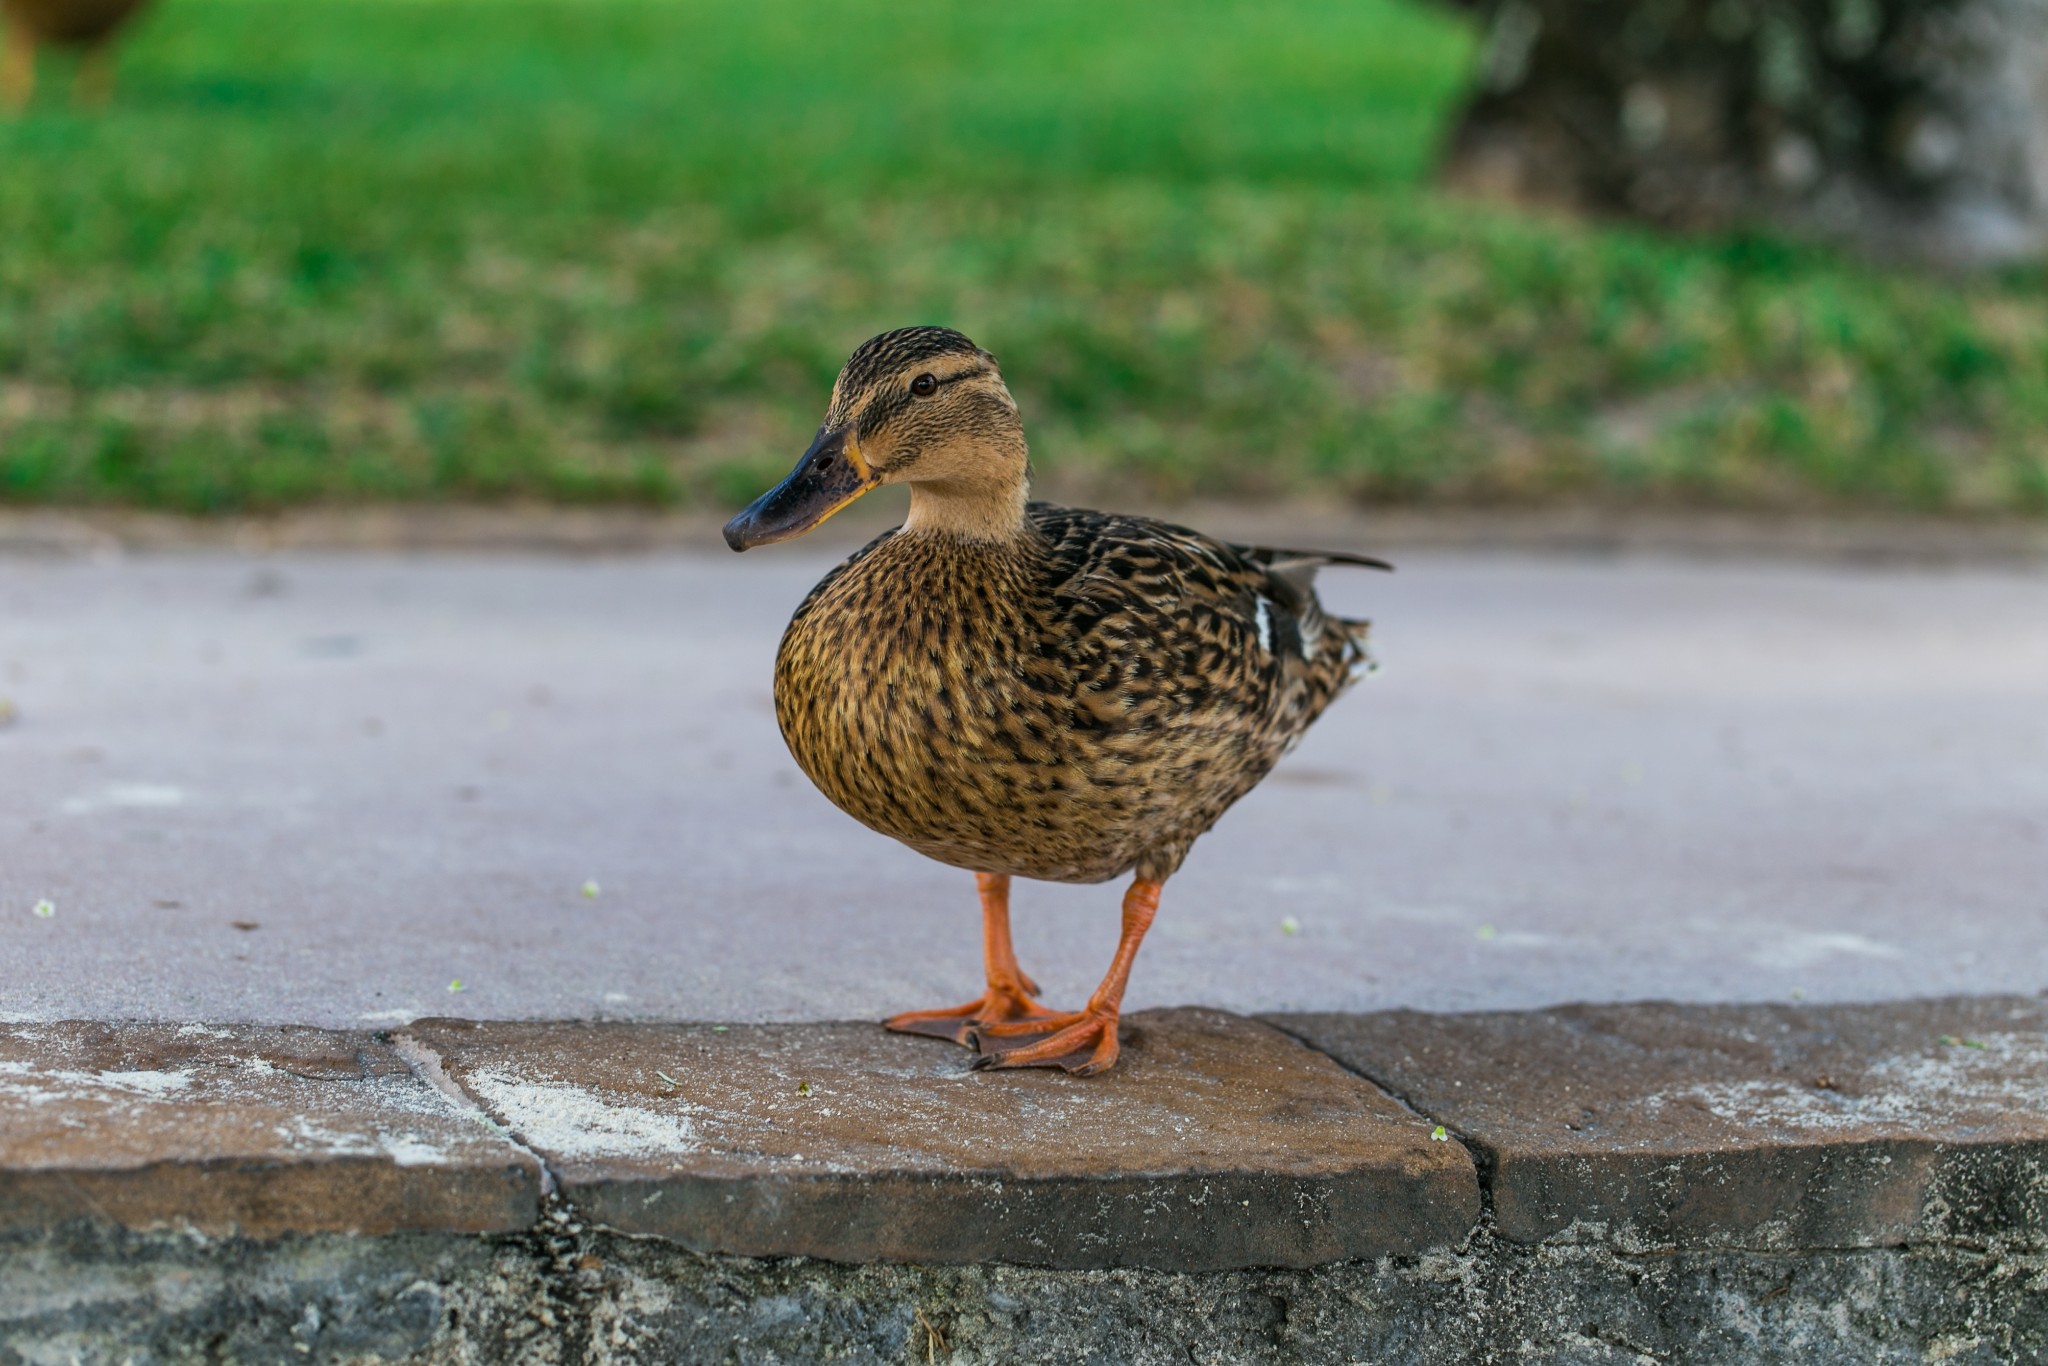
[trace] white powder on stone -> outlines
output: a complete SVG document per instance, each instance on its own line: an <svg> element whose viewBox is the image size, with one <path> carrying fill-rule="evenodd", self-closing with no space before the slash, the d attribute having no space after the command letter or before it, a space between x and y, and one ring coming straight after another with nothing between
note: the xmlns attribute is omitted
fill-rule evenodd
<svg viewBox="0 0 2048 1366"><path fill-rule="evenodd" d="M1727 1083L1705 1083L1649 1098L1645 1106L1653 1111L1673 1102L1699 1104L1724 1121L1766 1131L1782 1128L1818 1132L1891 1124L1914 1129L1981 1123L1998 1114L2048 1113L2048 1036L2019 1033L1990 1033L1969 1042L1943 1045L1938 1052L1891 1057L1871 1065L1855 1096L1793 1080L1761 1079Z"/></svg>
<svg viewBox="0 0 2048 1366"><path fill-rule="evenodd" d="M380 1144L384 1153L398 1166L403 1167L444 1165L449 1161L448 1154L439 1147L410 1135L398 1134L380 1135Z"/></svg>
<svg viewBox="0 0 2048 1366"><path fill-rule="evenodd" d="M161 1095L174 1091L181 1091L190 1086L192 1078L189 1072L143 1071L101 1072L93 1078L101 1084L134 1094Z"/></svg>
<svg viewBox="0 0 2048 1366"><path fill-rule="evenodd" d="M552 1155L588 1158L637 1156L694 1151L699 1145L694 1125L684 1115L608 1101L592 1091L567 1083L530 1081L489 1068L466 1077L467 1086L503 1122L529 1146Z"/></svg>

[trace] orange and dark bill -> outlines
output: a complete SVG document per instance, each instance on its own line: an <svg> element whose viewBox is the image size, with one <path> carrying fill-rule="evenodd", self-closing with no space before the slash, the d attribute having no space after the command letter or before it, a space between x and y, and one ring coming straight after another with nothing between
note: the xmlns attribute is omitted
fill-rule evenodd
<svg viewBox="0 0 2048 1366"><path fill-rule="evenodd" d="M807 532L881 482L863 458L848 428L820 432L788 477L752 503L724 527L726 543L736 551L793 538Z"/></svg>

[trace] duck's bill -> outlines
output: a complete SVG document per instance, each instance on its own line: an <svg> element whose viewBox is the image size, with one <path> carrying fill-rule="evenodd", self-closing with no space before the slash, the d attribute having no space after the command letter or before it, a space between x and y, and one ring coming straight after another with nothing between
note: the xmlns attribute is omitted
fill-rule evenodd
<svg viewBox="0 0 2048 1366"><path fill-rule="evenodd" d="M725 541L735 551L794 538L809 531L880 483L862 456L848 429L829 432L821 431L789 476L733 518L724 528Z"/></svg>

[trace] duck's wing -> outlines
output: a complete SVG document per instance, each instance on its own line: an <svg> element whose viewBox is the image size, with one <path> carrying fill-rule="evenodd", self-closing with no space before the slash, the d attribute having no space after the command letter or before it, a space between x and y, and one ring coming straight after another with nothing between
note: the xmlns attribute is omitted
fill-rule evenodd
<svg viewBox="0 0 2048 1366"><path fill-rule="evenodd" d="M1334 695L1363 665L1365 625L1324 614L1311 585L1316 568L1332 562L1386 568L1383 562L1359 555L1238 546L1159 520L1034 503L1027 513L1047 544L1058 620L1048 625L1077 652L1098 666L1117 662L1140 671L1156 669L1197 696L1219 695L1248 711L1264 711L1275 698L1306 683L1312 692Z"/></svg>

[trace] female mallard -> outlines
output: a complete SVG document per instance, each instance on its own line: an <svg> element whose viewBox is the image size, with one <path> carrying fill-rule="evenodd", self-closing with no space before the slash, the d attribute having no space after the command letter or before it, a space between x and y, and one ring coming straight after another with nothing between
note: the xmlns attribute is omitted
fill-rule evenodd
<svg viewBox="0 0 2048 1366"><path fill-rule="evenodd" d="M840 809L934 859L976 872L983 912L987 992L966 1006L896 1015L888 1028L953 1039L977 1050L976 1067L1058 1066L1086 1076L1115 1062L1119 1008L1133 960L1167 879L1198 837L1257 782L1365 667L1365 624L1324 615L1309 584L1322 562L1385 566L1366 557L1233 546L1163 522L1026 502L1028 459L1021 417L992 356L952 329L917 326L880 335L855 350L836 382L824 425L789 477L730 521L723 534L736 551L801 535L876 486L906 482L912 494L907 520L836 567L801 603L781 642L774 681L778 722L797 763ZM1011 949L1007 894L1012 876L1091 884L1130 872L1120 942L1107 976L1080 1012L1044 1008Z"/></svg>

